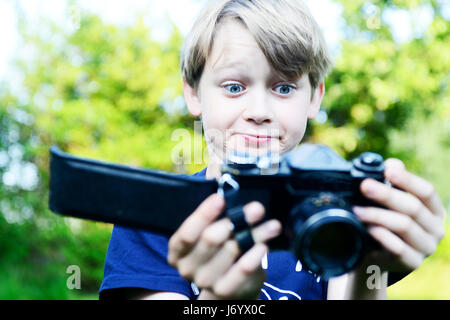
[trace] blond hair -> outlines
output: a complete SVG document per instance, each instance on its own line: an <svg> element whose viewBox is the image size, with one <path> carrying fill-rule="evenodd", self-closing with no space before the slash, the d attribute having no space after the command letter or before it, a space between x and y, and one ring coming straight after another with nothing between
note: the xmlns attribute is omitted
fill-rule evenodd
<svg viewBox="0 0 450 320"><path fill-rule="evenodd" d="M197 89L203 69L212 47L216 31L220 22L225 18L235 18L242 22L253 36L272 67L288 79L295 79L306 73L309 77L310 84L314 90L325 77L332 65L332 59L319 26L302 0L210 0L197 18L183 45L181 56L181 73L191 87Z"/></svg>

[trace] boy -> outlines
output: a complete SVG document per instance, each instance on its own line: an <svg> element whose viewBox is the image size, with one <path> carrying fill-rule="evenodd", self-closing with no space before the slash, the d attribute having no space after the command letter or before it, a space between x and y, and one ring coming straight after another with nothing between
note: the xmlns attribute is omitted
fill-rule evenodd
<svg viewBox="0 0 450 320"><path fill-rule="evenodd" d="M281 225L275 218L251 229L253 244L245 251L235 239L229 218L217 219L224 209L224 199L216 194L210 196L195 210L170 239L160 235L116 226L113 232L105 264L105 275L100 295L106 297L121 294L130 298L168 299L315 299L386 298L386 282L380 289L368 289L366 267L376 265L385 273L392 271L408 271L417 269L425 257L433 253L444 234L443 222L445 213L442 203L430 183L408 172L399 160L388 159L385 174L390 182L405 192L367 178L361 185L361 191L367 197L383 205L386 209L367 207L354 209L355 214L368 226L368 231L383 246L383 251L367 256L363 264L351 273L326 281L302 269L301 263L288 252L268 252L266 242L280 234ZM257 155L270 151L282 154L295 148L303 137L308 119L312 119L318 112L325 89L323 80L331 64L331 59L319 28L304 4L298 0L218 0L209 2L195 23L184 45L181 61L185 99L191 115L202 117L210 159L208 167L198 174L210 179L220 177L220 166L228 152L244 152ZM264 208L260 203L252 202L243 207L246 223L251 226L264 217Z"/></svg>

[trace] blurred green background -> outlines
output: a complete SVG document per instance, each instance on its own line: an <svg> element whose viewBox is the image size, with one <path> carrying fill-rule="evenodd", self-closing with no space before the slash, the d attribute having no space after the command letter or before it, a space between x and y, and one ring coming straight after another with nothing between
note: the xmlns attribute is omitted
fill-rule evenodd
<svg viewBox="0 0 450 320"><path fill-rule="evenodd" d="M106 22L97 14L72 1L65 1L67 26L44 17L31 23L24 14L23 7L15 5L15 17L20 35L18 50L13 59L14 83L7 77L0 79L0 264L0 299L96 299L103 274L103 265L111 230L110 225L60 217L48 211L49 147L54 144L73 154L130 165L191 173L202 169L206 164L175 165L171 157L172 151L181 142L171 136L175 129L187 129L194 139L194 119L188 115L184 104L179 69L179 56L183 35L174 23L168 22L170 34L164 41L154 39L151 28L145 22L145 12L134 17L131 24L119 25ZM341 9L343 36L334 50L335 67L326 80L327 93L318 119L310 122L305 140L329 145L347 159L367 150L402 159L410 170L433 182L448 212L450 205L450 98L448 87L450 76L450 35L449 6L445 1L403 0L335 0ZM425 260L421 267L388 290L389 299L450 299L450 229L447 223L447 235L440 244L435 254ZM387 18L393 12L400 12L411 17L413 33L406 41L397 39ZM81 269L81 289L68 290L66 268L75 264ZM424 11L432 18L424 27L420 28ZM186 146L192 149L206 146L203 141Z"/></svg>

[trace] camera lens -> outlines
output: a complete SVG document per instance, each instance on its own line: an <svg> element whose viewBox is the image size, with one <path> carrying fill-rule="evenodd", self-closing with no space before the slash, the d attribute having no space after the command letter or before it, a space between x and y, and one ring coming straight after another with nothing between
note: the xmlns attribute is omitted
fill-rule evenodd
<svg viewBox="0 0 450 320"><path fill-rule="evenodd" d="M358 253L361 246L361 240L358 233L355 230L353 226L343 222L336 222L334 223L328 223L316 228L311 234L310 245L309 249L312 260L323 268L325 269L336 268L336 266L344 266L354 259L356 253Z"/></svg>
<svg viewBox="0 0 450 320"><path fill-rule="evenodd" d="M307 219L297 233L294 245L295 253L305 267L325 278L341 275L353 269L360 260L364 250L365 229L352 213L346 210L334 208L318 212Z"/></svg>

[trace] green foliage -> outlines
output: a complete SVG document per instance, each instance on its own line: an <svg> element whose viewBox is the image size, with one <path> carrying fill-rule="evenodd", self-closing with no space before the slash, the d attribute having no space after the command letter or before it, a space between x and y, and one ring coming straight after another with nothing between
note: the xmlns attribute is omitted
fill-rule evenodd
<svg viewBox="0 0 450 320"><path fill-rule="evenodd" d="M173 168L170 161L170 151L174 145L170 138L170 132L182 116L175 114L169 115L163 107L164 102L170 102L181 94L181 79L178 72L179 50L182 38L175 28L170 40L163 44L153 41L150 37L150 31L140 19L134 26L121 29L114 26L104 25L97 16L83 15L81 26L74 34L63 37L62 31L53 25L53 33L62 37L59 46L51 46L47 40L32 35L28 40L39 52L45 52L45 56L36 63L28 63L24 67L26 76L26 87L30 97L40 96L39 109L35 110L36 126L45 145L56 143L65 150L76 154L135 165L156 167L169 170Z"/></svg>
<svg viewBox="0 0 450 320"><path fill-rule="evenodd" d="M450 22L442 17L439 5L435 2L423 1L391 1L339 0L344 6L344 17L348 25L347 37L342 43L341 53L335 63L335 67L326 81L328 90L323 101L330 121L322 125L314 124L310 131L310 140L330 145L345 157L350 158L366 150L376 151L386 157L396 157L402 160L409 170L432 182L440 196L446 208L450 209L450 173L447 168L450 161L450 94L448 89L450 76ZM415 272L388 290L388 297L395 299L449 299L450 293L446 285L450 280L450 262L449 229L447 226L447 235L440 244L438 250ZM434 13L434 19L425 32L406 43L394 43L390 29L380 20L379 28L373 28L368 11L380 18L387 9L413 9L423 5L430 5Z"/></svg>
<svg viewBox="0 0 450 320"><path fill-rule="evenodd" d="M49 148L53 143L72 154L132 165L181 172L199 171L206 163L189 164L179 167L172 160L172 153L181 143L173 137L174 129L184 129L195 142L184 146L192 151L205 148L205 143L194 130L192 120L183 108L179 59L182 38L175 26L168 41L158 42L150 38L151 31L139 16L133 26L121 27L106 24L97 16L83 12L79 30L69 32L60 26L47 22L36 28L21 20L24 56L18 56L16 66L24 81L20 92L11 93L8 82L0 83L0 179L0 268L0 299L66 299L95 298L103 275L103 263L112 226L56 216L47 209ZM410 170L432 181L447 207L450 207L450 178L447 166L450 161L450 100L448 86L450 75L450 23L440 15L438 2L391 0L340 0L344 7L344 17L347 23L346 35L333 71L326 80L327 92L323 103L329 119L323 125L311 120L306 140L328 144L348 159L366 150L378 151L384 156L401 158ZM450 235L446 236L434 256L427 258L421 268L391 288L388 293L391 298L450 298L450 293L444 285L450 281ZM404 44L395 43L390 29L379 19L385 10L396 8L412 9L428 3L434 9L434 20L423 34ZM78 265L81 270L81 290L69 290L66 285L68 265ZM37 184L26 180L23 167L35 172ZM9 172L23 169L21 178L15 181Z"/></svg>
<svg viewBox="0 0 450 320"><path fill-rule="evenodd" d="M322 126L316 126L312 134L314 140L330 144L345 156L353 156L365 150L372 150L388 156L399 156L397 152L390 147L389 135L394 131L403 131L410 125L410 121L426 121L434 117L444 122L449 119L448 107L449 57L448 50L450 34L450 22L439 18L432 23L425 37L403 44L397 44L387 38L369 42L365 39L343 40L341 55L337 58L334 69L329 76L326 83L328 88L324 102L330 121ZM434 32L439 27L439 33ZM414 159L414 153L409 156ZM331 133L337 132L337 136Z"/></svg>
<svg viewBox="0 0 450 320"><path fill-rule="evenodd" d="M448 235L442 240L434 254L426 259L420 267L405 278L388 288L388 298L397 300L414 299L414 300L421 299L431 300L434 299L441 300L450 298L450 289L448 286L450 279L450 225L447 225L446 234Z"/></svg>
<svg viewBox="0 0 450 320"><path fill-rule="evenodd" d="M403 160L409 169L435 183L446 205L450 205L450 194L448 190L450 176L445 168L450 159L449 137L450 109L450 95L448 90L450 75L450 22L441 17L439 5L426 1L343 1L344 15L351 31L351 36L343 41L341 51L335 62L335 67L326 80L327 91L323 104L330 120L321 126L313 122L308 139L330 145L345 157L350 158L366 150L378 152L387 157L397 157ZM400 44L393 41L389 28L382 23L378 29L368 29L366 9L369 6L377 9L369 11L381 16L387 9L400 8L412 9L424 4L431 5L434 11L435 18L422 35L409 42Z"/></svg>
<svg viewBox="0 0 450 320"><path fill-rule="evenodd" d="M80 155L138 166L144 166L168 170L176 169L171 160L171 151L176 142L171 140L171 133L175 128L187 126L186 113L175 110L168 112L164 107L181 94L181 79L178 71L179 49L183 40L175 27L167 42L159 43L151 39L149 30L139 18L133 26L122 28L104 24L96 15L84 14L78 30L70 34L50 22L44 22L46 32L23 25L24 48L37 54L17 61L18 70L25 78L19 96L14 96L5 91L0 94L1 149L7 160L0 173L7 176L14 163L34 163L39 183L26 190L18 181L0 185L1 212L0 221L0 263L3 271L0 277L0 298L15 299L64 299L96 296L103 274L103 264L111 230L110 226L56 216L47 209L49 176L48 171L49 157L48 148L55 143L65 151ZM71 291L66 287L66 268L71 265L78 265L81 271L81 292ZM15 149L17 160L11 159Z"/></svg>

